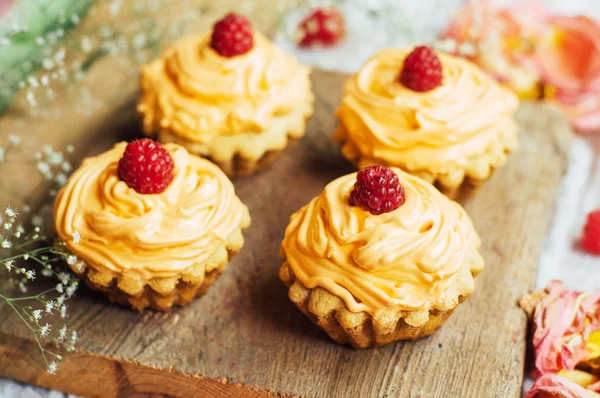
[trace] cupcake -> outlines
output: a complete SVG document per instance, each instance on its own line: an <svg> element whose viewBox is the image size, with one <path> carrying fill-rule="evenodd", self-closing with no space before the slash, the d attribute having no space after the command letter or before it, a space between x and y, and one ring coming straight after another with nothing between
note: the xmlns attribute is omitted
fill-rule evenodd
<svg viewBox="0 0 600 398"><path fill-rule="evenodd" d="M208 161L189 154L185 148L175 144L162 145L146 138L129 144L120 143L101 155L86 159L58 195L54 206L55 226L59 236L70 252L77 256L78 261L68 261L69 266L92 288L103 292L110 301L140 310L148 307L160 311L168 311L174 305L183 305L206 292L208 288L243 245L242 230L249 226L250 218L247 208L235 194L233 185L220 169Z"/></svg>
<svg viewBox="0 0 600 398"><path fill-rule="evenodd" d="M477 186L489 178L493 170L505 163L507 156L517 145L517 128L514 116L518 106L518 99L513 93L488 76L477 66L468 60L443 53L436 53L428 47L422 46L413 50L387 49L375 55L354 75L346 81L342 103L337 112L341 124L333 138L341 142L343 156L361 168L374 164L398 167L435 185L451 197L464 182Z"/></svg>
<svg viewBox="0 0 600 398"><path fill-rule="evenodd" d="M286 230L281 250L284 263L280 270L280 277L289 288L289 297L300 310L337 342L359 348L373 347L399 340L416 339L431 334L446 321L456 307L474 291L474 275L483 270L484 262L479 253L480 240L468 216L459 204L448 199L429 183L395 168L371 166L359 172L341 177L328 184L322 193L293 215Z"/></svg>
<svg viewBox="0 0 600 398"><path fill-rule="evenodd" d="M175 142L185 147L192 153L213 160L228 176L249 174L267 164L286 147L289 139L298 139L305 134L306 120L313 112L314 98L310 89L309 68L301 65L290 55L286 54L260 33L254 32L249 21L242 16L229 14L214 25L212 33L183 38L171 46L157 59L142 68L141 77L142 93L138 108L143 118L143 130L147 135L156 136L163 143Z"/></svg>

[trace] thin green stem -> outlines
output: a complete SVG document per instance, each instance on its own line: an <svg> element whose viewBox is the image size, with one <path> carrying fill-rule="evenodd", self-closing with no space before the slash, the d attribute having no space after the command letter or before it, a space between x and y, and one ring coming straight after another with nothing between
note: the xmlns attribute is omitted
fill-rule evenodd
<svg viewBox="0 0 600 398"><path fill-rule="evenodd" d="M46 364L49 365L45 352L48 352L43 347L37 335L37 332L30 324L21 313L21 310L10 301L7 301L8 303L13 309L21 319L32 332L34 336L34 338L41 352L43 357Z"/></svg>
<svg viewBox="0 0 600 398"><path fill-rule="evenodd" d="M0 261L4 262L21 258L27 255L31 256L32 258L34 254L37 254L47 252L51 252L52 248L53 247L45 247L36 249L33 250L25 253L21 253L13 256L1 259L0 260Z"/></svg>

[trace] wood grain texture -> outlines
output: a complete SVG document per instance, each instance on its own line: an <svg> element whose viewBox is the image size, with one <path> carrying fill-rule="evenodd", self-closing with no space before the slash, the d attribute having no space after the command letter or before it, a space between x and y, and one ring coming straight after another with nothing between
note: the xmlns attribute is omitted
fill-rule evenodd
<svg viewBox="0 0 600 398"><path fill-rule="evenodd" d="M240 397L268 396L273 393L310 397L520 397L524 363L526 320L515 300L534 286L538 258L551 220L559 182L565 170L570 137L568 125L556 111L537 104L523 103L518 115L521 128L519 150L481 189L461 199L483 240L482 251L487 267L478 277L475 293L457 309L445 326L429 338L359 351L333 343L292 305L276 273L280 267L279 246L290 215L316 195L331 180L352 170L330 138L337 123L333 114L341 98L343 75L317 71L311 77L317 100L316 111L309 124L307 137L291 145L272 167L256 175L234 179L237 193L249 207L254 222L246 234L246 245L206 296L186 307L167 314L139 313L107 304L102 298L83 290L70 307L70 325L79 331L80 343L76 353L67 354L56 377L45 376L43 368L33 365L30 358L37 354L26 331L6 308L0 308L0 375L88 396L148 396L151 390L160 396L181 397L235 396ZM74 127L69 139L93 143L78 155L100 153L116 140L132 138L140 131L130 111L130 117L107 128Z"/></svg>

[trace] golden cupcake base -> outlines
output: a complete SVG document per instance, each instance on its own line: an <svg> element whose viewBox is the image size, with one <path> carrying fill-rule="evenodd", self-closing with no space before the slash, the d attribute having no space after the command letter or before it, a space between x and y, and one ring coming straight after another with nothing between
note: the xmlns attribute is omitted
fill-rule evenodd
<svg viewBox="0 0 600 398"><path fill-rule="evenodd" d="M252 140L270 140L266 137L278 136L270 145L266 145L265 150L256 157L245 156L241 151L235 151L231 157L223 158L215 155L211 150L209 145L201 144L190 140L168 130L161 130L155 134L147 129L146 134L151 136L156 135L156 139L162 143L175 143L183 146L192 154L208 159L221 168L224 173L230 177L248 175L266 168L283 152L290 142L296 141L305 135L307 120L312 114L312 107L301 107L286 115L279 116L274 128L267 132L253 133L245 133L241 135L255 135Z"/></svg>
<svg viewBox="0 0 600 398"><path fill-rule="evenodd" d="M97 270L88 264L82 267L75 265L69 267L92 289L103 293L111 303L121 304L140 311L147 308L157 311L169 312L173 306L182 306L205 294L211 285L225 269L229 261L231 261L243 246L244 239L241 231L250 225L249 215L239 229L234 232L206 263L200 264L183 271L178 277L154 278L145 282L139 279Z"/></svg>
<svg viewBox="0 0 600 398"><path fill-rule="evenodd" d="M391 164L383 160L362 155L357 145L348 138L348 134L342 123L335 134L334 139L340 142L342 147L342 155L359 169L372 165L381 165L391 167L397 167L432 184L449 198L455 198L461 194L470 192L479 187L490 178L494 171L505 164L510 153L518 147L516 131L507 130L503 135L481 154L467 159L467 165L463 168L457 167L453 171L445 173L437 173L430 170L418 170L410 169L401 164Z"/></svg>
<svg viewBox="0 0 600 398"><path fill-rule="evenodd" d="M457 295L456 299L449 302L442 301L438 303L427 312L419 311L398 311L392 316L385 316L378 319L365 312L352 312L341 298L321 287L309 288L297 279L287 260L280 269L279 274L280 278L289 288L288 295L291 301L316 325L320 327L337 343L350 345L355 348L369 348L391 343L400 340L413 340L428 336L432 334L445 323L457 306L461 303L471 294L472 290L466 290ZM468 270L474 278L483 268L483 260L475 247L466 259L469 265ZM423 322L423 315L428 319Z"/></svg>

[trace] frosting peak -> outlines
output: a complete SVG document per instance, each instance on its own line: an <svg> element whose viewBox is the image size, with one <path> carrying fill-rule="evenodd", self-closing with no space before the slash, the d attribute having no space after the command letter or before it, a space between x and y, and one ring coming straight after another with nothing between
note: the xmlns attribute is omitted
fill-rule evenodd
<svg viewBox="0 0 600 398"><path fill-rule="evenodd" d="M338 113L345 128L343 134L357 146L363 155L384 163L414 170L426 169L438 173L446 173L457 167L466 167L468 158L483 153L502 135L513 136L517 132L513 116L518 106L518 100L509 90L501 86L470 61L442 53L437 53L443 68L443 80L442 85L430 91L421 93L408 89L397 81L404 60L410 50L388 49L375 55L353 76L346 83L343 101Z"/></svg>
<svg viewBox="0 0 600 398"><path fill-rule="evenodd" d="M117 176L118 162L126 148L126 143L119 143L110 150L98 156L86 159L59 194L55 206L55 224L59 236L76 255L95 268L110 273L120 273L125 269L143 279L174 276L194 265L207 261L229 236L241 227L246 227L249 222L247 209L236 196L232 184L222 172L212 163L189 154L184 148L174 144L164 145L174 160L174 179L165 191L159 194L146 195L137 193ZM72 237L76 230L82 237L80 243L74 243Z"/></svg>
<svg viewBox="0 0 600 398"><path fill-rule="evenodd" d="M149 134L163 128L194 142L205 143L217 136L243 133L260 132L270 127L275 116L286 114L299 106L305 107L306 102L313 101L308 77L309 68L298 64L293 57L283 52L260 33L254 32L254 47L247 53L230 58L223 57L210 47L210 34L183 38L166 50L158 59L143 67L141 81L143 96L138 108L144 116L144 128Z"/></svg>
<svg viewBox="0 0 600 398"><path fill-rule="evenodd" d="M467 295L473 290L472 268L478 272L483 264L476 251L481 243L470 220L460 205L446 198L431 185L394 168L406 192L406 202L396 210L376 216L349 204L349 195L357 174L343 176L328 184L322 194L292 216L282 246L286 259L297 278L308 288L322 287L343 299L350 310L355 312L364 311L374 315L387 310L428 310L441 300L457 299L458 294ZM471 256L477 256L477 261L471 262Z"/></svg>

